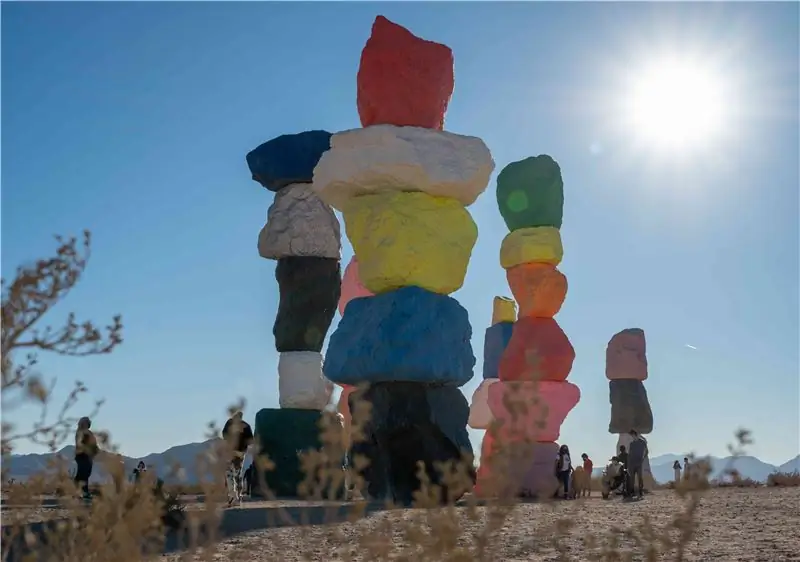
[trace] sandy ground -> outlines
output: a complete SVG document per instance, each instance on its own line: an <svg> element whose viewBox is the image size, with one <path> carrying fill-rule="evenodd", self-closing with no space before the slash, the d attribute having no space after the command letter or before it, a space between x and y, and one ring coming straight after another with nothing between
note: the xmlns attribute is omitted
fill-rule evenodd
<svg viewBox="0 0 800 562"><path fill-rule="evenodd" d="M402 560L472 560L477 548L475 537L483 533L491 518L491 508L479 508L473 521L466 508L457 508L458 539L445 549L452 553L455 546L463 556L430 555L426 557L410 549L403 523L426 521L438 513L424 510L402 510L379 513L357 522L313 527L262 530L236 536L221 542L215 552L162 556L160 562L209 559L224 562L248 562L316 560L322 561L391 559ZM519 504L501 528L493 531L485 559L506 562L537 560L586 560L590 552L600 554L602 546L590 546L590 535L594 534L607 548L614 524L624 528L640 527L647 517L658 530L668 526L683 506L682 500L669 490L650 494L642 501L626 503L617 498L606 502L598 498L552 504ZM800 561L800 488L760 488L756 489L715 489L705 494L699 509L697 537L688 547L683 559L700 562L711 561L760 561L767 562ZM645 560L646 546L646 531L640 528L633 536L617 535L621 549L629 553L633 560ZM368 535L376 536L386 549L382 557L376 552L368 554L363 542ZM554 544L554 526L558 520L569 520L572 525L564 538ZM444 542L455 533L439 529L431 533L428 525L426 540ZM677 560L675 552L666 553L661 545L658 560ZM671 536L677 539L677 530Z"/></svg>

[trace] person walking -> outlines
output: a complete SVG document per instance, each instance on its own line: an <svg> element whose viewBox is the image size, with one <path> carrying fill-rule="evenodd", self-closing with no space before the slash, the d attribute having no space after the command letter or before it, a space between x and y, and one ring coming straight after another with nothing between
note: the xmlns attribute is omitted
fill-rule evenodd
<svg viewBox="0 0 800 562"><path fill-rule="evenodd" d="M556 475L563 489L563 495L564 499L569 499L570 488L569 490L570 477L573 470L568 446L564 444L560 447L556 462Z"/></svg>
<svg viewBox="0 0 800 562"><path fill-rule="evenodd" d="M95 435L91 430L91 420L87 417L83 417L79 419L75 437L75 454L74 459L76 463L76 470L74 478L75 485L81 489L84 500L91 500L92 496L89 490L89 482L92 472L94 459L98 453L99 449Z"/></svg>
<svg viewBox="0 0 800 562"><path fill-rule="evenodd" d="M230 449L230 459L228 468L226 472L226 486L228 494L228 504L241 503L242 495L242 469L244 458L254 438L251 426L243 420L243 414L240 410L227 420L222 430L222 436Z"/></svg>
<svg viewBox="0 0 800 562"><path fill-rule="evenodd" d="M582 453L581 457L583 461L583 469L586 480L586 488L590 497L591 495L592 478L593 466L593 462L589 457L587 453Z"/></svg>
<svg viewBox="0 0 800 562"><path fill-rule="evenodd" d="M680 484L681 480L681 466L680 462L676 459L673 464L674 476L674 483L676 487Z"/></svg>
<svg viewBox="0 0 800 562"><path fill-rule="evenodd" d="M628 475L628 485L629 495L633 496L634 490L634 486L638 477L637 494L639 498L643 497L644 484L643 477L644 462L648 454L648 447L646 439L633 429L628 434L633 438L628 448L628 465L627 469Z"/></svg>
<svg viewBox="0 0 800 562"><path fill-rule="evenodd" d="M143 461L139 461L137 467L132 471L132 475L131 480L134 483L138 483L144 475L147 470L146 465Z"/></svg>

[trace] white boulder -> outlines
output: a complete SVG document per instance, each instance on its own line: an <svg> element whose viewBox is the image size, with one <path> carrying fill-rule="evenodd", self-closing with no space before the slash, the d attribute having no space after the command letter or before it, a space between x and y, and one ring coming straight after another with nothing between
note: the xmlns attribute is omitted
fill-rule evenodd
<svg viewBox="0 0 800 562"><path fill-rule="evenodd" d="M322 353L311 351L280 352L278 365L279 403L281 408L292 408L314 410L322 410L329 404L333 389L333 384L322 376Z"/></svg>
<svg viewBox="0 0 800 562"><path fill-rule="evenodd" d="M268 211L266 224L259 233L258 242L259 256L268 259L278 259L291 256L340 258L341 250L341 234L339 222L332 208L321 200L314 192L309 183L298 183L289 185L275 194L275 198Z"/></svg>
<svg viewBox="0 0 800 562"><path fill-rule="evenodd" d="M489 407L488 399L489 387L500 380L498 379L492 378L483 380L473 394L470 409L468 420L468 424L470 428L484 430L489 428L494 419L494 417Z"/></svg>
<svg viewBox="0 0 800 562"><path fill-rule="evenodd" d="M313 189L327 203L340 211L348 199L362 195L391 191L416 191L435 196L455 199L465 206L470 206L486 188L495 165L489 149L481 139L437 130L415 127L401 127L390 125L376 125L370 127L339 132L331 137L331 149L324 153L314 170Z"/></svg>

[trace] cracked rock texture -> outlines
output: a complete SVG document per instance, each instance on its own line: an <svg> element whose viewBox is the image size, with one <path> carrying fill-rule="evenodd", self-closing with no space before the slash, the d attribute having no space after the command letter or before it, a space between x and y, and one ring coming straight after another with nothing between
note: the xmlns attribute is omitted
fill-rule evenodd
<svg viewBox="0 0 800 562"><path fill-rule="evenodd" d="M351 199L345 207L343 214L347 235L359 260L359 275L364 287L376 294L412 285L445 295L457 291L463 284L471 254L478 235L477 227L468 211L455 200L418 193L389 192L373 195L367 195Z"/></svg>
<svg viewBox="0 0 800 562"><path fill-rule="evenodd" d="M508 164L497 176L497 199L500 212L509 230L513 231L522 228L549 226L561 229L562 224L564 199L563 182L559 165L549 155L541 155Z"/></svg>
<svg viewBox="0 0 800 562"><path fill-rule="evenodd" d="M498 378L504 381L535 380L550 381L565 381L571 370L575 357L575 351L568 338L556 321L551 318L522 317L514 325L511 338L501 358L498 369Z"/></svg>
<svg viewBox="0 0 800 562"><path fill-rule="evenodd" d="M395 191L404 192L423 192L433 196L455 199L464 206L470 206L487 187L494 165L490 150L480 138L416 127L400 127L381 125L336 133L331 140L331 149L323 155L314 171L314 189L323 200L342 211L348 200L361 195Z"/></svg>
<svg viewBox="0 0 800 562"><path fill-rule="evenodd" d="M329 404L333 389L333 385L322 376L322 355L317 351L280 352L278 366L279 392L279 403L281 408L288 408L322 410Z"/></svg>
<svg viewBox="0 0 800 562"><path fill-rule="evenodd" d="M494 383L499 382L499 379L484 379L480 384L473 394L470 409L468 424L473 429L485 430L489 428L494 418L489 407L488 400L488 388Z"/></svg>
<svg viewBox="0 0 800 562"><path fill-rule="evenodd" d="M366 127L377 124L388 124L443 129L446 110L454 88L454 62L452 50L445 45L422 39L382 16L376 16L371 34L362 52L357 78L357 107L362 126Z"/></svg>
<svg viewBox="0 0 800 562"><path fill-rule="evenodd" d="M506 270L506 275L509 286L514 297L519 304L519 317L529 317L552 318L559 312L565 300L568 286L566 277L553 265L540 262L530 262L515 266Z"/></svg>
<svg viewBox="0 0 800 562"><path fill-rule="evenodd" d="M268 259L278 259L291 256L320 257L339 259L341 254L341 235L339 222L332 208L323 202L312 190L310 184L299 183L287 186L276 193L275 198L268 211L267 220L258 237L258 250L261 257Z"/></svg>
<svg viewBox="0 0 800 562"><path fill-rule="evenodd" d="M646 343L644 330L637 328L624 329L612 337L608 344L606 352L606 375L609 380L622 379L632 379L642 381L648 379L648 366L646 354Z"/></svg>
<svg viewBox="0 0 800 562"><path fill-rule="evenodd" d="M475 360L471 345L472 332L467 311L454 299L416 287L407 287L367 298L355 299L349 303L346 313L331 336L324 365L324 375L334 383L356 385L363 382L370 383L400 381L456 386L460 386L472 379Z"/></svg>
<svg viewBox="0 0 800 562"><path fill-rule="evenodd" d="M489 406L494 417L503 423L498 429L498 437L514 440L528 439L534 441L558 441L560 434L560 428L569 412L576 406L580 398L580 389L575 385L568 382L543 381L537 382L501 382L489 386L488 396Z"/></svg>
<svg viewBox="0 0 800 562"><path fill-rule="evenodd" d="M321 156L330 146L330 132L319 130L313 130L299 133L282 135L264 143L247 154L246 160L253 179L269 190L276 192L291 184L300 183L311 183L313 178L313 171Z"/></svg>
<svg viewBox="0 0 800 562"><path fill-rule="evenodd" d="M552 227L536 227L520 229L511 232L502 240L500 252L500 263L505 270L521 264L531 262L542 262L556 266L563 260L563 248L559 229Z"/></svg>
<svg viewBox="0 0 800 562"><path fill-rule="evenodd" d="M653 415L645 387L641 381L630 379L617 379L609 381L609 398L611 405L611 417L609 427L609 433L626 433L633 429L641 434L651 433L653 428Z"/></svg>
<svg viewBox="0 0 800 562"><path fill-rule="evenodd" d="M280 298L273 330L277 352L300 351L321 351L325 337L335 314L341 290L340 263L338 259L313 257L287 257L279 259L275 271L275 276L278 283Z"/></svg>
<svg viewBox="0 0 800 562"><path fill-rule="evenodd" d="M371 385L360 397L372 406L369 420L354 420L354 423L363 423L364 440L352 444L352 455L362 455L370 461L362 473L366 483L369 496L379 499L389 498L402 505L409 505L413 500L413 494L421 485L417 475L417 462L422 461L432 485L443 485L441 473L436 467L436 462L460 462L463 454L472 456L472 448L466 428L469 409L466 399L456 387L436 387L418 383L402 382L385 382ZM457 499L468 490L452 490ZM355 411L354 402L355 395L351 395L350 411Z"/></svg>

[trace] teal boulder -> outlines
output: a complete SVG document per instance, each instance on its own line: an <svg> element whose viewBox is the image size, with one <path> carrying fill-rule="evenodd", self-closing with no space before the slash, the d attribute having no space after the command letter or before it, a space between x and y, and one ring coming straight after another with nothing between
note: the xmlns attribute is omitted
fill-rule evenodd
<svg viewBox="0 0 800 562"><path fill-rule="evenodd" d="M497 176L497 199L500 212L509 230L513 231L525 228L548 226L560 229L562 224L564 199L563 190L563 182L559 165L553 158L547 155L541 155L508 164Z"/></svg>

